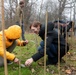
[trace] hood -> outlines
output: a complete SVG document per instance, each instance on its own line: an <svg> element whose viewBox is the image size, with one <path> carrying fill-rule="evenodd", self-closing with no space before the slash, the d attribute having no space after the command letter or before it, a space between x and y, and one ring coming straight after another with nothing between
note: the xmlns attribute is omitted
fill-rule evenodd
<svg viewBox="0 0 76 75"><path fill-rule="evenodd" d="M8 39L16 39L20 38L22 31L21 32L21 27L17 25L13 25L11 26L7 29L5 30L5 34Z"/></svg>

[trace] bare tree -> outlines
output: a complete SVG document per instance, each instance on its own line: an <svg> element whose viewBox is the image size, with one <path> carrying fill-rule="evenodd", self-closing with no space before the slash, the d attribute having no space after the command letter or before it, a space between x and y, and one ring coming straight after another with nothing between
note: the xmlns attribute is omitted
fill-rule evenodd
<svg viewBox="0 0 76 75"><path fill-rule="evenodd" d="M65 8L66 2L68 0L58 0L59 2L59 16L58 14L59 19L62 19L62 14Z"/></svg>
<svg viewBox="0 0 76 75"><path fill-rule="evenodd" d="M38 0L30 0L30 3L29 0L25 0L24 15L25 28L27 28L29 23L31 22L29 21L40 20L43 24L45 21L45 12L47 8L48 14L48 21L53 21L58 19L59 16L59 19L63 19L67 18L65 14L67 10L68 9L74 8L73 7L72 5L71 7L69 6L71 3L74 3L74 1L72 2L72 0L68 1L70 0L47 0L44 2L43 3L44 0L41 1L41 5L39 2L38 4ZM5 7L5 22L7 23L5 23L7 27L13 24L15 24L15 16L16 8L18 5L18 0L8 0L4 3L6 4Z"/></svg>

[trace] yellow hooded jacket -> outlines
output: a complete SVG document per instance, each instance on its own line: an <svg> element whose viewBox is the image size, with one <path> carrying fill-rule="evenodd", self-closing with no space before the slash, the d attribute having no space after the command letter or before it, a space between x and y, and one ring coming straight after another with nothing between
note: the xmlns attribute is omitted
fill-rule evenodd
<svg viewBox="0 0 76 75"><path fill-rule="evenodd" d="M17 25L12 25L14 26L10 26L9 28L4 31L5 36L3 37L5 37L5 41L6 49L12 45L15 40L16 40L18 41L16 41L18 46L23 46L23 41L21 41L16 39L20 38L21 34L21 27L20 27ZM3 51L4 48L3 47L2 34L2 30L0 33L0 56L2 56L3 58L4 54L4 49ZM14 60L15 56L15 55L11 53L6 50L6 58L9 60ZM11 39L13 41L8 41Z"/></svg>

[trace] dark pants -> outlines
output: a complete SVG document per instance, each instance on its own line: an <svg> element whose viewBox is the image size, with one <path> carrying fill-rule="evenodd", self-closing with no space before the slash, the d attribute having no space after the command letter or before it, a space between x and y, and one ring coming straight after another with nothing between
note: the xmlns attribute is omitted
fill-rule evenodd
<svg viewBox="0 0 76 75"><path fill-rule="evenodd" d="M50 63L51 64L56 64L58 61L58 46L59 45L51 44L50 48L51 49L46 52L48 56L48 60ZM65 47L63 48L64 47L60 48L60 61L61 59L65 54ZM42 40L38 49L38 51L43 50L44 50L44 42Z"/></svg>
<svg viewBox="0 0 76 75"><path fill-rule="evenodd" d="M7 51L11 53L14 49L16 46L16 41L14 41L14 42L11 46L6 49ZM0 56L0 66L3 66L4 64L4 58Z"/></svg>
<svg viewBox="0 0 76 75"><path fill-rule="evenodd" d="M24 28L24 24L21 25L22 33L22 40L26 41L25 40L25 35L24 37L25 32Z"/></svg>
<svg viewBox="0 0 76 75"><path fill-rule="evenodd" d="M25 38L24 33L25 35L24 23L22 21L22 25L19 24L19 22L16 22L17 25L21 26L22 31L22 36L21 34L22 40L26 41L25 40Z"/></svg>

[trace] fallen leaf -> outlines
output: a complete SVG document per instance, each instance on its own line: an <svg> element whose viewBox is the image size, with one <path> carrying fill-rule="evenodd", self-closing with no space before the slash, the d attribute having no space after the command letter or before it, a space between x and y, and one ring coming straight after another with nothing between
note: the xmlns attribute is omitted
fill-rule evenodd
<svg viewBox="0 0 76 75"><path fill-rule="evenodd" d="M66 54L69 56L73 56L73 53L69 52Z"/></svg>
<svg viewBox="0 0 76 75"><path fill-rule="evenodd" d="M72 67L70 68L74 71L76 71L76 68Z"/></svg>
<svg viewBox="0 0 76 75"><path fill-rule="evenodd" d="M62 69L62 72L66 71L64 70L66 69Z"/></svg>
<svg viewBox="0 0 76 75"><path fill-rule="evenodd" d="M46 71L49 72L49 69L47 67Z"/></svg>
<svg viewBox="0 0 76 75"><path fill-rule="evenodd" d="M38 62L38 65L43 66L44 64L42 62Z"/></svg>
<svg viewBox="0 0 76 75"><path fill-rule="evenodd" d="M54 74L54 70L52 70L51 73Z"/></svg>
<svg viewBox="0 0 76 75"><path fill-rule="evenodd" d="M76 59L76 57L71 58L72 61L75 61Z"/></svg>
<svg viewBox="0 0 76 75"><path fill-rule="evenodd" d="M66 70L65 73L70 74L71 74L71 70Z"/></svg>
<svg viewBox="0 0 76 75"><path fill-rule="evenodd" d="M32 73L36 72L35 71L34 68L31 69Z"/></svg>
<svg viewBox="0 0 76 75"><path fill-rule="evenodd" d="M18 67L12 67L13 70L18 70Z"/></svg>

